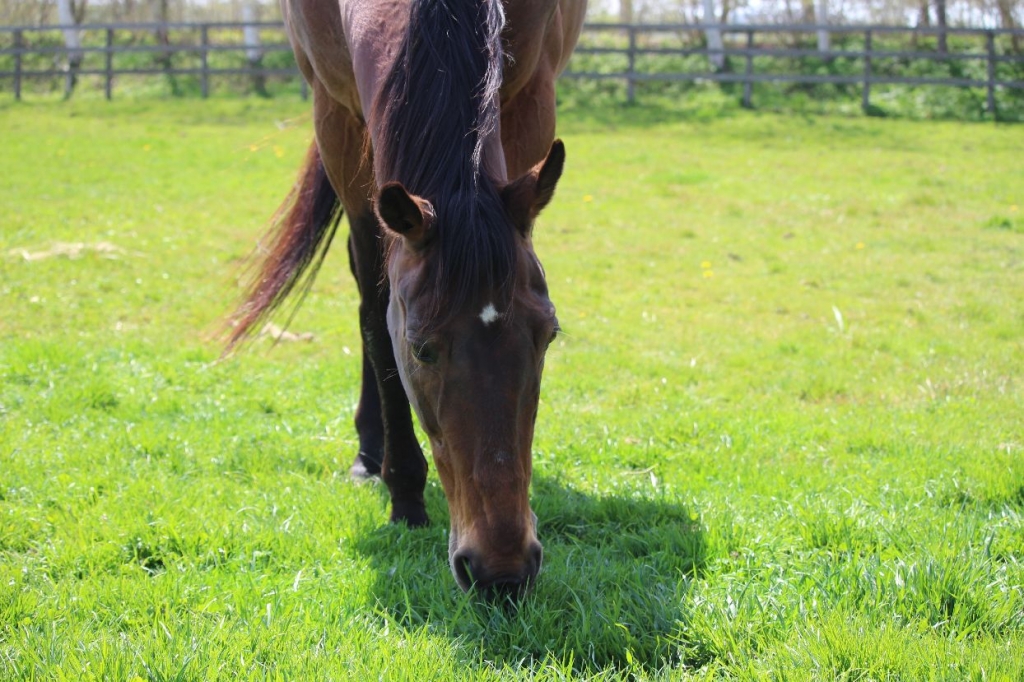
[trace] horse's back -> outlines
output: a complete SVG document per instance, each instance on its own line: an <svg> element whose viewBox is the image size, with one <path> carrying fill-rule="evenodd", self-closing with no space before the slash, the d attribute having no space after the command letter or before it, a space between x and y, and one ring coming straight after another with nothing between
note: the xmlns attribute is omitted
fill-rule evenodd
<svg viewBox="0 0 1024 682"><path fill-rule="evenodd" d="M282 12L294 52L305 77L319 82L333 98L359 116L371 105L372 91L380 65L388 62L405 29L411 0L281 0Z"/></svg>
<svg viewBox="0 0 1024 682"><path fill-rule="evenodd" d="M306 77L318 80L336 101L349 107L356 115L363 115L369 109L381 65L390 63L407 25L411 0L282 0L282 11L299 65ZM505 36L506 66L501 99L510 100L540 69L544 77L553 79L564 67L579 36L587 0L505 0L506 26Z"/></svg>
<svg viewBox="0 0 1024 682"><path fill-rule="evenodd" d="M508 100L516 94L535 76L553 79L564 69L575 46L582 28L586 7L586 0L504 0L506 15L505 48L507 55L502 94L502 100Z"/></svg>

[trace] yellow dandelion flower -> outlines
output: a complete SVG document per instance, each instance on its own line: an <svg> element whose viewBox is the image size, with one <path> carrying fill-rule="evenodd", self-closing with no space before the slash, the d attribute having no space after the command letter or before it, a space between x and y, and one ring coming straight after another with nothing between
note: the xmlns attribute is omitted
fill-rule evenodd
<svg viewBox="0 0 1024 682"><path fill-rule="evenodd" d="M284 155L284 151L282 147L275 145L273 148L274 153L277 158L282 158Z"/></svg>
<svg viewBox="0 0 1024 682"><path fill-rule="evenodd" d="M148 151L151 149L151 145L149 144L145 144L143 147L143 151Z"/></svg>
<svg viewBox="0 0 1024 682"><path fill-rule="evenodd" d="M1010 211L1012 212L1016 212L1018 209L1018 205L1015 204L1010 206Z"/></svg>
<svg viewBox="0 0 1024 682"><path fill-rule="evenodd" d="M715 275L714 274L712 270L704 270L702 274L704 278L711 278Z"/></svg>
<svg viewBox="0 0 1024 682"><path fill-rule="evenodd" d="M709 270L712 266L711 262L706 260L701 262L701 268L705 270Z"/></svg>
<svg viewBox="0 0 1024 682"><path fill-rule="evenodd" d="M593 196L589 194L583 196L583 200L586 204L593 201Z"/></svg>
<svg viewBox="0 0 1024 682"><path fill-rule="evenodd" d="M862 242L858 242L856 245L856 249L859 250L861 250L865 248L865 244Z"/></svg>
<svg viewBox="0 0 1024 682"><path fill-rule="evenodd" d="M249 147L250 152L254 152L258 151L259 147L259 146L255 144L251 144Z"/></svg>

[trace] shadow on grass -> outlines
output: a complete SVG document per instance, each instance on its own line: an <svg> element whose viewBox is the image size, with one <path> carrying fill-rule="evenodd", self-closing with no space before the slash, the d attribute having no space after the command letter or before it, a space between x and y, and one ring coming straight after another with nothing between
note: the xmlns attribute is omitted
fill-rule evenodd
<svg viewBox="0 0 1024 682"><path fill-rule="evenodd" d="M685 618L683 607L693 577L702 572L708 548L696 514L677 502L647 493L596 496L574 490L551 478L534 481L533 506L540 520L540 537L545 549L544 567L535 588L517 608L488 605L458 591L447 564L447 519L437 513L439 489L428 490L428 506L434 514L433 527L415 531L393 526L383 527L356 544L356 550L368 557L377 572L374 609L393 626L447 635L465 654L467 664L484 661L500 667L517 667L524 659L547 662L586 673L609 668L652 671L669 663L680 664L679 644L674 635Z"/></svg>

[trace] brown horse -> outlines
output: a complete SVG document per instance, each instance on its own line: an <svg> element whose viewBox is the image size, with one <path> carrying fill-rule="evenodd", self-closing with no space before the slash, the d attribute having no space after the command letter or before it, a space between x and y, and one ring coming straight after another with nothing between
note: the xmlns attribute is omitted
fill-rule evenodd
<svg viewBox="0 0 1024 682"><path fill-rule="evenodd" d="M551 199L564 162L564 147L555 139L555 78L566 64L582 26L586 0L444 0L283 0L284 17L298 64L314 93L315 139L296 187L279 212L247 297L235 317L231 346L243 339L296 288L306 290L329 246L343 210L348 212L350 265L361 294L360 321L363 343L363 381L355 420L360 446L351 472L356 476L381 475L391 494L391 520L417 526L428 523L423 497L428 467L415 435L409 407L411 402L429 439L452 517L448 559L460 587L475 586L489 596L521 594L539 572L542 554L530 505L531 451L545 351L559 328L530 233L537 214Z"/></svg>

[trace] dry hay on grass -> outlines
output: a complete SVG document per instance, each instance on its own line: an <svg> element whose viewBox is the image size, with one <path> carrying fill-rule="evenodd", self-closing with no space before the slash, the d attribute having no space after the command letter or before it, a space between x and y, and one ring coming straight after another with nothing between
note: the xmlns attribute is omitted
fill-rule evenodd
<svg viewBox="0 0 1024 682"><path fill-rule="evenodd" d="M117 259L126 252L116 245L109 242L100 242L89 244L79 242L73 243L58 242L48 249L39 251L31 251L22 248L9 251L10 255L18 256L27 261L36 261L56 257L65 257L71 259L78 259L86 252L92 252L100 254L104 259Z"/></svg>
<svg viewBox="0 0 1024 682"><path fill-rule="evenodd" d="M272 323L269 323L264 326L259 335L269 337L275 342L312 342L315 338L314 334L310 332L296 333L288 331L279 326Z"/></svg>

